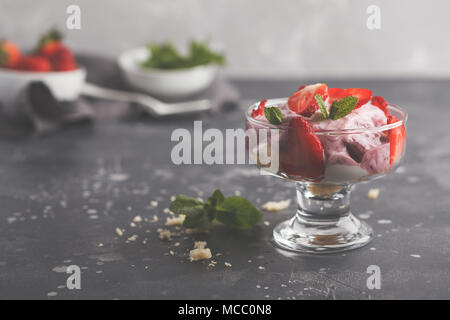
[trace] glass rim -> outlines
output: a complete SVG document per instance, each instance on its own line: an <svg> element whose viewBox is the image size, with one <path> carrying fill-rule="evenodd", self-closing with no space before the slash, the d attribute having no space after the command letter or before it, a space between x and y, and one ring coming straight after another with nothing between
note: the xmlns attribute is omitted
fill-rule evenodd
<svg viewBox="0 0 450 320"><path fill-rule="evenodd" d="M320 135L333 135L350 134L373 133L381 132L405 125L407 120L408 116L407 112L402 108L397 105L387 102L388 110L393 110L401 116L399 118L397 115L398 121L393 123L380 126L370 127L369 128L365 127L348 129L334 130L314 130L314 133ZM268 128L275 129L281 129L287 130L290 126L286 124L276 125L263 121L252 118L251 115L252 111L259 105L260 101L258 101L249 106L246 112L246 118L248 122L261 126ZM267 100L266 106L274 106L274 105L287 102L288 98L284 97L285 98L276 98Z"/></svg>

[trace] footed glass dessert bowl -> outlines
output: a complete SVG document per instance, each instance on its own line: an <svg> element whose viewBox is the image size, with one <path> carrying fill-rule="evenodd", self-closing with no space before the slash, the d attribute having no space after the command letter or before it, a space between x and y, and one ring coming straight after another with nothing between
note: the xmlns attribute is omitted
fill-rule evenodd
<svg viewBox="0 0 450 320"><path fill-rule="evenodd" d="M246 113L247 149L249 156L263 172L296 182L298 207L294 216L276 226L273 232L274 242L282 248L298 252L313 253L328 253L348 250L360 247L369 243L373 237L372 228L366 223L357 219L350 209L350 194L355 184L379 178L395 170L402 161L406 142L406 112L399 107L385 102L382 97L373 97L369 89L330 89L317 93L318 84L305 87L313 87L305 97L298 98L298 94L305 86L289 98L265 100L249 107ZM370 92L370 98L353 91L351 96L356 99L342 99L346 90L366 90ZM342 104L334 103L335 99ZM346 106L348 100L353 101Z"/></svg>

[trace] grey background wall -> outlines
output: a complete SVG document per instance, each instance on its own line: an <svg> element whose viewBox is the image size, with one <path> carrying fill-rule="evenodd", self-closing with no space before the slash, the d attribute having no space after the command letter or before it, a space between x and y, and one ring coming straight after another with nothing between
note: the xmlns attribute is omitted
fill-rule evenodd
<svg viewBox="0 0 450 320"><path fill-rule="evenodd" d="M65 27L67 5L74 4L80 5L82 29L74 31L66 30L68 42L76 51L115 56L127 48L150 41L162 41L170 39L179 44L184 44L191 38L210 38L225 50L229 61L226 72L235 76L252 77L299 77L304 76L357 77L450 77L450 18L450 0L208 0L23 0L0 0L0 37L16 40L21 46L31 47L38 36L51 26ZM371 3L381 7L381 30L371 31L366 26L366 9Z"/></svg>

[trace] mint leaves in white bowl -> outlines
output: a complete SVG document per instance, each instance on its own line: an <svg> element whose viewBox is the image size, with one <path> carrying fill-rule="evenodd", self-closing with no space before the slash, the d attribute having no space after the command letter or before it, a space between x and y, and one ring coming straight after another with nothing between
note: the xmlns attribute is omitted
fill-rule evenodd
<svg viewBox="0 0 450 320"><path fill-rule="evenodd" d="M151 44L145 47L140 47L129 50L119 56L118 63L128 84L137 89L158 96L174 98L179 98L193 94L204 90L210 86L216 75L220 65L224 65L225 61L224 56L211 50L206 43L191 41L188 54L182 55L171 43L155 44Z"/></svg>

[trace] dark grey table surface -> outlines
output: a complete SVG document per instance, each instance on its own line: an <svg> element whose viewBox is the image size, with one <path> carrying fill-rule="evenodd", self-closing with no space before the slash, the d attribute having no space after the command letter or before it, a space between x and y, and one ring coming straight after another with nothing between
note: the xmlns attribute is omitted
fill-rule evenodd
<svg viewBox="0 0 450 320"><path fill-rule="evenodd" d="M291 182L259 175L257 168L245 165L237 166L176 166L170 162L171 132L178 127L192 129L194 119L202 119L204 128L239 128L244 126L243 108L214 114L156 120L124 115L97 120L91 125L74 126L46 135L1 135L0 147L0 298L18 298L69 299L76 298L126 299L131 298L173 299L404 299L428 298L448 299L450 295L450 147L449 122L450 81L424 80L358 80L338 81L328 80L329 86L352 87L366 87L407 109L409 116L406 160L400 172L370 183L357 186L352 196L352 210L356 215L369 213L368 222L373 226L376 236L372 243L362 249L331 255L295 255L276 248L271 241L272 227L294 214L295 202L286 211L264 214L264 222L247 232L232 232L219 227L206 234L181 236L169 242L158 239L157 229L163 227L167 215L162 211L170 204L170 196L181 193L196 196L202 192L206 195L217 187L230 196L237 191L253 202L261 204L270 200L294 199L294 186ZM242 106L257 98L288 96L299 84L312 82L318 79L298 80L234 80L242 95ZM189 262L188 253L195 240L206 240L218 265L209 268L206 262ZM80 290L70 290L65 287L68 275L64 271L67 265L77 265L82 269ZM381 271L381 289L369 290L366 285L369 265L378 265ZM160 221L141 223L134 229L129 224L136 215L151 219L156 215ZM368 189L376 187L381 189L380 197L374 201L367 198ZM93 103L96 108L120 108L114 103ZM125 228L125 235L119 239L115 232L116 227ZM138 239L127 244L125 240L135 233ZM158 207L151 206L150 201L158 201Z"/></svg>

